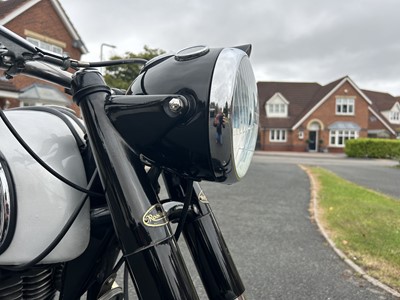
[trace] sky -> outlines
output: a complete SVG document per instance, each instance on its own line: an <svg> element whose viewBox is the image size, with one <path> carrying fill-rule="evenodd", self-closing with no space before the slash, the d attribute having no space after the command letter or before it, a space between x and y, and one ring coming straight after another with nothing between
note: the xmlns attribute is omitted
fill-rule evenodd
<svg viewBox="0 0 400 300"><path fill-rule="evenodd" d="M144 45L173 53L190 46L199 45L206 45L210 47L228 47L245 44L252 44L253 48L251 60L257 81L278 81L317 82L324 85L344 76L349 76L361 89L385 92L400 97L400 0L300 0L125 0L59 0L90 52L81 59L88 61L99 60L101 43L116 45L115 49L103 46L103 59L115 54L122 55L127 51L136 53L143 50Z"/></svg>

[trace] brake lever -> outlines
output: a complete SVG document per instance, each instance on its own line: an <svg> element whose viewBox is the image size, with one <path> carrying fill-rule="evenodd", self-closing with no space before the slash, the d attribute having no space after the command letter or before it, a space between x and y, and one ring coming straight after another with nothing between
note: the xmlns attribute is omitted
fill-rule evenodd
<svg viewBox="0 0 400 300"><path fill-rule="evenodd" d="M11 79L16 75L20 74L24 69L25 68L25 64L24 60L14 60L14 62L10 64L8 69L4 73L6 79ZM6 64L5 64L6 66L8 65Z"/></svg>

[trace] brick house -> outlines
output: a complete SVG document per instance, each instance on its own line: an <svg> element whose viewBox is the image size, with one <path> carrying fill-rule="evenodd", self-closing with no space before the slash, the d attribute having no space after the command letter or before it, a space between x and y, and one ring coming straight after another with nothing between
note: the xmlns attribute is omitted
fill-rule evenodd
<svg viewBox="0 0 400 300"><path fill-rule="evenodd" d="M258 82L258 86L260 113L260 125L258 141L258 149L269 151L310 151L333 152L343 152L344 144L347 139L362 137L400 138L400 97L394 97L387 93L362 90L352 81L350 77L346 76L326 85L321 85L317 83L275 82Z"/></svg>
<svg viewBox="0 0 400 300"><path fill-rule="evenodd" d="M82 54L86 54L88 52L78 33L72 24L58 0L14 0L10 1L0 2L0 24L21 36L25 38L32 43L44 49L59 53L66 53L72 58L79 60ZM0 72L0 109L29 105L56 104L74 108L78 110L72 103L71 98L64 93L62 88L44 81L23 76L18 76L9 81L5 79L1 70Z"/></svg>

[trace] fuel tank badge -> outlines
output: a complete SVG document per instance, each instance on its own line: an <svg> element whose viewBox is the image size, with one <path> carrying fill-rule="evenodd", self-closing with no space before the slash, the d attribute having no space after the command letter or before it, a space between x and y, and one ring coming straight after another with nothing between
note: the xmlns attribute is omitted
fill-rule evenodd
<svg viewBox="0 0 400 300"><path fill-rule="evenodd" d="M155 204L148 209L143 216L142 220L145 225L151 227L157 227L166 225L168 223L168 219L166 214L162 208L163 207L159 204Z"/></svg>

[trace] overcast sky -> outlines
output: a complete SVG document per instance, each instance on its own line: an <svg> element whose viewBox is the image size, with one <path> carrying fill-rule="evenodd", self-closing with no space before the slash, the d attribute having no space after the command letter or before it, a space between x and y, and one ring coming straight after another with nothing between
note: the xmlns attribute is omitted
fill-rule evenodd
<svg viewBox="0 0 400 300"><path fill-rule="evenodd" d="M400 0L338 0L334 1L316 0L150 0L59 0L91 53L82 58L88 60L98 60L100 56L100 44L105 43L116 45L116 49L104 47L104 58L114 54L122 55L127 51L138 52L142 50L144 45L173 52L189 46L204 44L211 47L228 46L251 43L254 47L251 58L257 81L302 81L326 84L348 74L360 88L392 93L395 97L400 95Z"/></svg>

